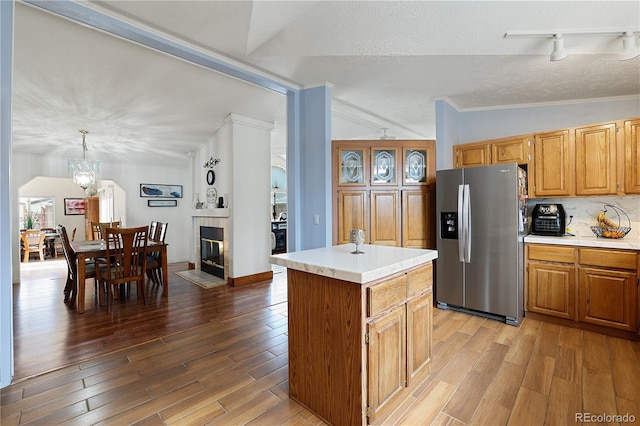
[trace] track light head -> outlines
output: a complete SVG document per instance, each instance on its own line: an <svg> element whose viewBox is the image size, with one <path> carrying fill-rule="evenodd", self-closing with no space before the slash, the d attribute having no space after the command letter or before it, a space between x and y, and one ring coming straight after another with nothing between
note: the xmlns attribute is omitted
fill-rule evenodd
<svg viewBox="0 0 640 426"><path fill-rule="evenodd" d="M568 54L564 47L564 39L562 34L555 34L553 40L553 50L550 55L550 61L559 61L566 58Z"/></svg>
<svg viewBox="0 0 640 426"><path fill-rule="evenodd" d="M640 55L640 47L637 46L636 41L636 35L631 32L625 32L623 36L623 50L619 57L620 61L632 59Z"/></svg>

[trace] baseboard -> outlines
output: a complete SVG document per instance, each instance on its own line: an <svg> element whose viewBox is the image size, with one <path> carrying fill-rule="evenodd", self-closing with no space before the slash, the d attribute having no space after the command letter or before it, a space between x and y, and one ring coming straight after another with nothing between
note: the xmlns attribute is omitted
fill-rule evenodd
<svg viewBox="0 0 640 426"><path fill-rule="evenodd" d="M227 277L227 284L233 287L237 287L255 283L263 281L268 281L273 279L273 271L266 271L266 272L255 274L235 278Z"/></svg>

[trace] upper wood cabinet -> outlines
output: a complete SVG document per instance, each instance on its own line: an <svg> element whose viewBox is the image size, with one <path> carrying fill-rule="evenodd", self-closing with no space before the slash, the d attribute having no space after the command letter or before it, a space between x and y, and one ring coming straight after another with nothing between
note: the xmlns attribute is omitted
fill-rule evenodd
<svg viewBox="0 0 640 426"><path fill-rule="evenodd" d="M490 140L477 143L454 145L453 150L454 165L457 168L480 166L492 164L511 163L515 162L522 165L528 164L531 158L530 150L532 135L524 135L520 136Z"/></svg>
<svg viewBox="0 0 640 426"><path fill-rule="evenodd" d="M570 134L568 130L544 133L535 135L534 150L534 165L533 169L534 183L534 188L529 188L530 194L533 193L536 197L545 196L567 196L571 195L572 189L572 180L573 170L572 153L570 141Z"/></svg>
<svg viewBox="0 0 640 426"><path fill-rule="evenodd" d="M605 124L575 129L575 156L576 160L575 179L576 186L575 191L576 195L602 195L615 194L618 187L616 179L616 123Z"/></svg>
<svg viewBox="0 0 640 426"><path fill-rule="evenodd" d="M456 169L457 168L472 167L477 166L490 165L490 145L487 143L475 143L473 144L469 144L455 145L453 148L453 156Z"/></svg>
<svg viewBox="0 0 640 426"><path fill-rule="evenodd" d="M624 121L624 147L625 191L627 193L632 193L636 194L640 193L640 118L636 119Z"/></svg>
<svg viewBox="0 0 640 426"><path fill-rule="evenodd" d="M527 165L529 198L587 196L591 195L640 194L640 131L640 117L586 126L503 138L453 146L453 163L456 168L516 162L522 166Z"/></svg>
<svg viewBox="0 0 640 426"><path fill-rule="evenodd" d="M333 141L332 149L334 153L333 168L333 188L335 199L333 210L334 219L333 240L334 244L349 243L349 233L351 229L365 229L365 243L420 248L435 248L435 208L432 194L435 181L435 140L372 140L360 141L350 140L348 141Z"/></svg>
<svg viewBox="0 0 640 426"><path fill-rule="evenodd" d="M512 138L508 138L491 141L491 164L509 163L528 164L530 160L530 148L532 136L529 135Z"/></svg>

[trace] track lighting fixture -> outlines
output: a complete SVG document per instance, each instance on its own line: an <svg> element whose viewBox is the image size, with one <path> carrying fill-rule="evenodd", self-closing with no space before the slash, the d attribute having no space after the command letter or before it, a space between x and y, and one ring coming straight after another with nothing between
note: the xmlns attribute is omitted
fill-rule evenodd
<svg viewBox="0 0 640 426"><path fill-rule="evenodd" d="M640 48L636 43L637 36L630 32L625 32L623 36L623 50L619 57L620 60L628 60L636 57L640 55Z"/></svg>
<svg viewBox="0 0 640 426"><path fill-rule="evenodd" d="M555 34L553 40L553 50L550 55L550 60L556 62L554 61L559 61L566 58L568 54L564 46L564 39L562 34Z"/></svg>
<svg viewBox="0 0 640 426"><path fill-rule="evenodd" d="M622 51L619 56L619 60L628 60L640 56L640 47L638 47L637 41L640 29L625 31L620 30L610 31L567 31L549 32L539 31L525 32L515 31L505 33L504 38L551 38L553 42L553 49L550 55L550 60L554 62L559 61L567 57L568 53L564 46L564 40L567 36L572 37L578 36L603 37L622 37Z"/></svg>

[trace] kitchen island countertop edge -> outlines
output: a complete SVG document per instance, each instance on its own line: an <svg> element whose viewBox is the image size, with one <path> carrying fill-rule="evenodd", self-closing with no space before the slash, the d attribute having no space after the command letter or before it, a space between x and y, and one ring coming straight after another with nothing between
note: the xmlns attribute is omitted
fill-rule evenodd
<svg viewBox="0 0 640 426"><path fill-rule="evenodd" d="M435 260L437 256L437 250L396 247L361 244L360 249L364 254L353 254L355 244L344 244L335 246L312 249L269 256L270 263L309 273L361 284L365 284L422 264Z"/></svg>

